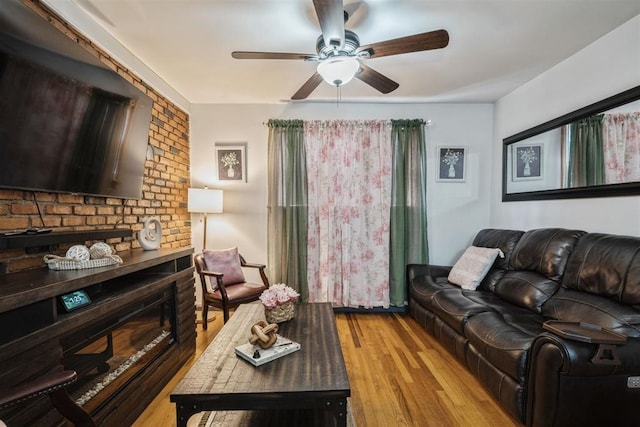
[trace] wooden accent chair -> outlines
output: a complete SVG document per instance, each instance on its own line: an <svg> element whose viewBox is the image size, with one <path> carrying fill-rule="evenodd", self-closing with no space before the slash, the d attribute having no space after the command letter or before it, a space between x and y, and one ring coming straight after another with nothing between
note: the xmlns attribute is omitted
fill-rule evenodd
<svg viewBox="0 0 640 427"><path fill-rule="evenodd" d="M222 310L225 324L229 318L229 310L235 308L241 304L256 301L264 290L269 287L269 282L264 270L266 266L262 264L248 263L237 251L237 247L230 250L214 251L205 249L202 253L194 255L195 268L200 278L203 298L202 305L202 319L203 329L207 329L207 318L209 305ZM242 272L242 268L257 268L263 283L254 283L246 281ZM233 259L237 259L237 264L231 268L235 270L230 272L228 262L217 263L213 253L219 253L231 250L227 255Z"/></svg>
<svg viewBox="0 0 640 427"><path fill-rule="evenodd" d="M95 422L85 410L71 399L66 390L67 386L76 382L78 377L76 372L72 370L66 370L43 375L33 380L15 386L5 390L0 390L0 409L4 409L21 403L25 401L39 396L48 395L54 407L66 418L76 426L81 427L96 427ZM0 426L5 425L0 420Z"/></svg>

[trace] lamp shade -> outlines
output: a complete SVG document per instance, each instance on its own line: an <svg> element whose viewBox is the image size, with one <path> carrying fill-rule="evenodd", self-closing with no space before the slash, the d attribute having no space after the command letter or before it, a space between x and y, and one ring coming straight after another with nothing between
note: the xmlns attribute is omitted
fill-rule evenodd
<svg viewBox="0 0 640 427"><path fill-rule="evenodd" d="M355 75L359 68L359 63L356 58L347 56L338 56L325 59L317 66L317 71L327 83L336 86L341 86L349 82Z"/></svg>
<svg viewBox="0 0 640 427"><path fill-rule="evenodd" d="M223 213L223 190L210 189L188 188L188 211L196 213Z"/></svg>

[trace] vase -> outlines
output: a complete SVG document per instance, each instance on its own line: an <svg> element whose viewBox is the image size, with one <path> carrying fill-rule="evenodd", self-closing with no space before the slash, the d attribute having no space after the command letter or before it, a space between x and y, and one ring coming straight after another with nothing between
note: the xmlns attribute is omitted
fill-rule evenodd
<svg viewBox="0 0 640 427"><path fill-rule="evenodd" d="M454 178L455 176L455 168L453 164L451 164L450 166L449 164L448 177L450 178Z"/></svg>
<svg viewBox="0 0 640 427"><path fill-rule="evenodd" d="M268 323L281 323L293 319L295 312L295 305L293 301L290 301L285 303L279 304L276 307L270 308L265 307L265 318Z"/></svg>
<svg viewBox="0 0 640 427"><path fill-rule="evenodd" d="M235 175L235 171L233 167L229 167L227 171L227 173L228 177L229 177L233 178Z"/></svg>
<svg viewBox="0 0 640 427"><path fill-rule="evenodd" d="M524 166L523 173L524 176L530 176L531 172L530 167L530 163L528 162L526 162Z"/></svg>

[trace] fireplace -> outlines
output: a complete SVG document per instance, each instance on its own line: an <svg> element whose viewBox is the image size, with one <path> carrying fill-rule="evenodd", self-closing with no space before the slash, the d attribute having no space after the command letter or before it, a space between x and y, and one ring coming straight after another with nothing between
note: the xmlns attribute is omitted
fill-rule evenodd
<svg viewBox="0 0 640 427"><path fill-rule="evenodd" d="M130 425L180 368L195 353L195 294L191 249L136 251L122 255L123 265L86 270L55 272L44 270L16 273L0 277L0 331L11 331L7 334L0 333L0 385L9 387L51 371L71 369L78 373L79 380L68 389L72 398L92 415L98 425ZM0 411L0 418L9 425L50 426L60 424L61 416L53 409L46 396ZM79 290L85 292L91 302L87 305L70 311L65 310L60 297ZM3 288L13 291L3 293Z"/></svg>
<svg viewBox="0 0 640 427"><path fill-rule="evenodd" d="M174 314L171 309L174 305L173 292L163 291L132 307L127 306L118 312L112 313L104 320L90 325L67 335L60 340L63 354L62 362L65 369L78 372L79 379L69 391L73 400L90 412L94 412L107 404L110 398L117 394L118 389L129 382L166 351L175 341L173 334Z"/></svg>

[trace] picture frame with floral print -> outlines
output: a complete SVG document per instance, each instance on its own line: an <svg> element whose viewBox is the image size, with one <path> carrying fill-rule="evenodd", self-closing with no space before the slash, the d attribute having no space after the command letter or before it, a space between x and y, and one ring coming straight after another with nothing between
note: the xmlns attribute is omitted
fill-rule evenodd
<svg viewBox="0 0 640 427"><path fill-rule="evenodd" d="M543 144L527 144L525 145L514 145L513 150L513 181L539 180L543 179Z"/></svg>
<svg viewBox="0 0 640 427"><path fill-rule="evenodd" d="M218 180L223 181L234 181L247 182L247 163L246 158L247 142L215 142L215 153L216 175Z"/></svg>
<svg viewBox="0 0 640 427"><path fill-rule="evenodd" d="M459 146L439 146L437 149L437 159L438 163L436 181L439 182L447 182L458 183L465 182L466 179L467 147Z"/></svg>

